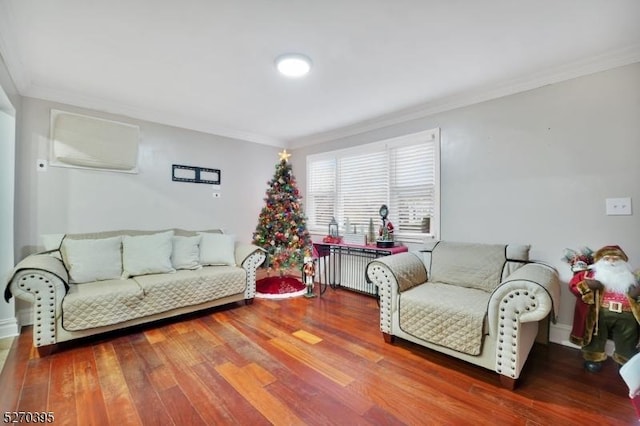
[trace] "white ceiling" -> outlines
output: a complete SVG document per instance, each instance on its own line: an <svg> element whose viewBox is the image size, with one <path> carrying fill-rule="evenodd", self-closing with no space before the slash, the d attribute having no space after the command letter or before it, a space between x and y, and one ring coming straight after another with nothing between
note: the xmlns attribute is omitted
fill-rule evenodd
<svg viewBox="0 0 640 426"><path fill-rule="evenodd" d="M640 61L640 0L321 0L131 0L0 0L0 51L21 94L266 144L294 147L359 132L467 104L618 66ZM313 58L313 71L304 79L288 79L275 73L274 58L286 52L301 52Z"/></svg>

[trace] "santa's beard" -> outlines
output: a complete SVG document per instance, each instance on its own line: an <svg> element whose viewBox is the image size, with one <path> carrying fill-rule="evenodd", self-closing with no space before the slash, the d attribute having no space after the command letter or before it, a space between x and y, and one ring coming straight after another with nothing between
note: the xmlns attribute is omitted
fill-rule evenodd
<svg viewBox="0 0 640 426"><path fill-rule="evenodd" d="M601 259L591 267L595 271L594 278L602 283L606 289L606 290L622 294L626 294L630 286L635 285L636 281L628 263L621 260L613 262L608 262L603 259Z"/></svg>

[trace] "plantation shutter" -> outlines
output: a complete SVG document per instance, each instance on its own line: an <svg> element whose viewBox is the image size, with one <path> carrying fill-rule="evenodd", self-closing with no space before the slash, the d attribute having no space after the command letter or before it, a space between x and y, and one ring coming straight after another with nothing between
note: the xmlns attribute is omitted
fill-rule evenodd
<svg viewBox="0 0 640 426"><path fill-rule="evenodd" d="M377 229L380 224L379 208L383 203L389 207L389 219L394 225L396 240L423 242L425 237L438 238L440 218L440 183L439 172L440 154L439 150L440 138L439 128L347 149L312 155L307 158L307 215L310 230L325 234L330 220L335 217L342 231L354 232L354 224L360 233L366 233L372 218ZM344 230L347 220L352 227L348 230Z"/></svg>
<svg viewBox="0 0 640 426"><path fill-rule="evenodd" d="M338 217L344 222L348 221L352 228L347 232L353 232L353 226L356 226L359 232L363 232L363 227L367 227L371 218L377 224L379 217L379 207L387 199L388 187L388 180L387 153L381 149L376 152L366 153L340 158L338 175L339 189Z"/></svg>
<svg viewBox="0 0 640 426"><path fill-rule="evenodd" d="M328 230L328 225L335 214L334 210L336 190L336 162L335 158L329 158L307 163L308 185L309 189L306 202L308 221L310 227L323 227Z"/></svg>
<svg viewBox="0 0 640 426"><path fill-rule="evenodd" d="M391 219L399 232L418 233L422 232L423 219L433 217L435 210L435 154L434 143L424 142L390 149L390 204L395 207L391 212Z"/></svg>

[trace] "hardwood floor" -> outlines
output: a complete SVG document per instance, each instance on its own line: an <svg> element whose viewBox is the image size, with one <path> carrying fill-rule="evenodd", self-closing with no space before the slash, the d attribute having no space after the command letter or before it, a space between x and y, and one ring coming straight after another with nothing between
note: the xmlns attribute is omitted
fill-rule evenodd
<svg viewBox="0 0 640 426"><path fill-rule="evenodd" d="M460 424L543 425L594 424L603 425L638 424L628 396L628 390L611 361L599 374L584 373L579 351L557 345L535 347L515 392L501 388L497 374L404 341L386 345L378 328L378 308L373 298L344 290L328 289L322 298L275 300L256 299L252 305L239 304L60 346L55 353L41 359L31 345L31 328L26 328L13 344L0 377L0 408L4 411L53 412L56 424L106 425L169 424L183 425L212 424L260 425L265 424L337 424L344 425L375 424Z"/></svg>

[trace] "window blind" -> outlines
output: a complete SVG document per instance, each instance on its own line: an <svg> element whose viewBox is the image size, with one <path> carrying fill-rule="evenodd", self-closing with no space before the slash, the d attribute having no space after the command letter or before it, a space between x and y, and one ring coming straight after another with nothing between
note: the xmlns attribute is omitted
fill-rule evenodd
<svg viewBox="0 0 640 426"><path fill-rule="evenodd" d="M377 223L378 211L382 201L386 199L388 191L387 153L383 150L339 158L339 166L338 179L339 185L337 210L337 215L343 222L347 221L358 229L368 225L371 218ZM347 231L352 232L353 228Z"/></svg>
<svg viewBox="0 0 640 426"><path fill-rule="evenodd" d="M330 219L334 216L345 233L344 225L348 220L352 233L354 224L359 232L366 232L371 218L377 230L380 223L379 207L386 203L390 210L389 218L394 225L397 239L413 240L436 234L439 221L439 150L440 138L439 128L392 139L359 146L355 148L312 155L307 158L307 210L308 224L311 231L325 233Z"/></svg>
<svg viewBox="0 0 640 426"><path fill-rule="evenodd" d="M312 194L307 196L306 213L308 217L310 228L323 226L327 227L332 218L335 214L334 207L336 204L336 162L335 158L329 158L325 159L319 159L308 164L307 169L308 183L308 187L313 189Z"/></svg>

